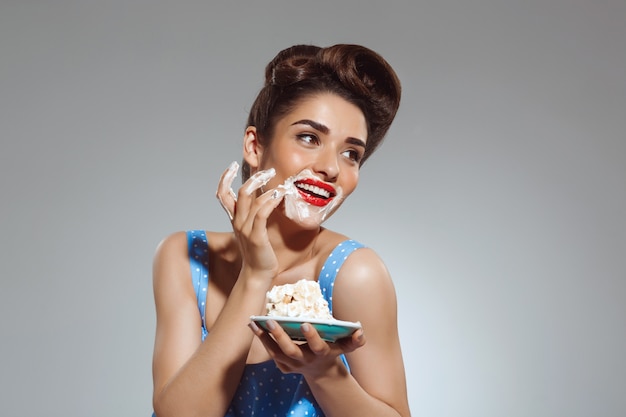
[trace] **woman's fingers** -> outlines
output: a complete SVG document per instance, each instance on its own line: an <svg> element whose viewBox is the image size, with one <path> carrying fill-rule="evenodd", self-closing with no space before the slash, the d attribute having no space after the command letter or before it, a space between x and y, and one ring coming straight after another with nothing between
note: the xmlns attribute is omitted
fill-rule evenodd
<svg viewBox="0 0 626 417"><path fill-rule="evenodd" d="M288 335L275 321L269 320L267 332L252 323L250 326L254 333L261 340L267 351L282 372L318 373L325 367L335 365L339 355L354 351L365 344L365 338L361 329L357 330L352 336L341 339L334 343L323 340L313 326L305 322L301 327L307 343L298 343L290 339Z"/></svg>
<svg viewBox="0 0 626 417"><path fill-rule="evenodd" d="M274 167L270 169L259 171L252 175L246 183L244 188L244 192L248 195L250 195L260 188L267 184L276 174Z"/></svg>
<svg viewBox="0 0 626 417"><path fill-rule="evenodd" d="M341 348L344 353L349 353L365 345L366 341L363 329L358 329L349 337L344 338L337 341L337 343Z"/></svg>
<svg viewBox="0 0 626 417"><path fill-rule="evenodd" d="M268 320L267 322L268 330L266 331L258 327L255 322L250 322L249 326L253 332L262 342L265 348L272 358L280 362L284 362L285 357L284 346L289 348L298 349L297 347L280 326L274 320Z"/></svg>
<svg viewBox="0 0 626 417"><path fill-rule="evenodd" d="M231 221L233 220L237 198L232 188L232 184L239 168L239 164L234 160L220 178L216 195L220 203L227 213Z"/></svg>
<svg viewBox="0 0 626 417"><path fill-rule="evenodd" d="M307 323L303 323L300 327L301 327L302 332L306 339L310 350L316 355L321 355L328 354L331 349L328 343L321 338L315 328L311 324Z"/></svg>
<svg viewBox="0 0 626 417"><path fill-rule="evenodd" d="M365 337L362 329L356 330L351 336L340 339L333 343L329 343L320 337L320 336L313 326L308 323L303 323L301 327L303 334L305 337L310 351L317 356L334 355L349 353L359 348L365 344Z"/></svg>
<svg viewBox="0 0 626 417"><path fill-rule="evenodd" d="M239 164L234 160L220 178L216 195L221 205L227 213L231 221L234 219L237 204L238 200L243 200L254 195L256 191L268 183L275 175L275 170L271 168L267 170L260 171L251 176L239 192L239 198L232 188L232 184L237 175ZM247 202L241 201L241 205L244 211L248 212L252 203L255 198L250 198ZM278 196L274 193L274 199Z"/></svg>
<svg viewBox="0 0 626 417"><path fill-rule="evenodd" d="M270 169L257 172L248 179L239 190L237 200L237 213L239 213L237 222L240 226L253 220L257 210L255 210L254 205L257 199L256 195L257 195L256 191L262 188L270 180L275 176L275 170L271 167Z"/></svg>
<svg viewBox="0 0 626 417"><path fill-rule="evenodd" d="M250 220L249 226L252 234L266 234L267 219L280 203L285 195L284 190L274 189L265 192L260 196L257 199L256 203L252 209L254 211L254 215L247 216Z"/></svg>
<svg viewBox="0 0 626 417"><path fill-rule="evenodd" d="M284 189L275 189L269 190L257 196L257 190L261 189L265 185L275 176L275 169L268 169L270 170L260 171L253 175L241 188L238 195L237 210L237 214L234 225L236 229L245 234L258 243L266 238L267 230L267 219L278 206L282 200L284 193Z"/></svg>
<svg viewBox="0 0 626 417"><path fill-rule="evenodd" d="M267 273L273 275L277 273L278 263L267 234L267 219L281 202L284 195L284 190L270 190L260 194L259 192L276 174L273 168L257 172L248 179L239 190L235 198L230 187L238 166L233 163L221 178L217 194L223 207L229 215L233 229L243 256L243 266L256 271L257 276Z"/></svg>

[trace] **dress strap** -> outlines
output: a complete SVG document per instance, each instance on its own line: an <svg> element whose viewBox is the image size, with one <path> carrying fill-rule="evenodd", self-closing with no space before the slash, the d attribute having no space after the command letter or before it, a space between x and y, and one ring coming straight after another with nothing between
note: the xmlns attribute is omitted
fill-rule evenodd
<svg viewBox="0 0 626 417"><path fill-rule="evenodd" d="M206 300L208 284L208 243L205 231L201 230L191 230L187 231L188 253L189 257L192 282L196 295L198 307L201 316L202 324L202 340L205 339L208 333L205 322Z"/></svg>
<svg viewBox="0 0 626 417"><path fill-rule="evenodd" d="M325 262L319 274L318 281L323 295L329 305L330 312L332 313L332 297L335 279L338 272L344 262L351 253L355 250L364 247L364 245L354 240L347 240L338 244L333 250Z"/></svg>
<svg viewBox="0 0 626 417"><path fill-rule="evenodd" d="M364 247L364 245L354 240L347 240L338 244L333 250L325 262L320 272L318 279L322 294L328 303L330 311L332 315L332 297L334 285L337 273L349 255L357 249ZM344 354L341 354L340 357L349 373L350 371L350 366Z"/></svg>

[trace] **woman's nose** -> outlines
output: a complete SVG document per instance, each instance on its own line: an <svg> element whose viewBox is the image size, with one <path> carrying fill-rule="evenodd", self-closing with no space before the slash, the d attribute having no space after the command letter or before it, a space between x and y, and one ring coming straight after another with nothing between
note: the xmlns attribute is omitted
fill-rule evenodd
<svg viewBox="0 0 626 417"><path fill-rule="evenodd" d="M336 179L338 175L339 171L339 163L337 154L334 150L326 149L320 151L316 160L313 167L315 172L323 176L323 179L327 181L332 181Z"/></svg>

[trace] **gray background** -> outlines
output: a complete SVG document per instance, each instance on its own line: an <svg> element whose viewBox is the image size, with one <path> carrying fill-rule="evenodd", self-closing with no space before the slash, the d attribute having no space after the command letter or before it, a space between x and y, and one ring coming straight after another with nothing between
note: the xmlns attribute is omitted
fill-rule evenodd
<svg viewBox="0 0 626 417"><path fill-rule="evenodd" d="M411 408L415 416L446 417L626 416L626 46L626 3L622 1L377 1L263 1L216 4L206 1L0 1L0 261L0 415L9 416L148 416L151 409L151 355L154 321L151 287L151 260L158 241L170 232L188 228L229 229L227 219L213 196L217 180L230 161L238 159L247 111L261 84L264 64L280 49L296 43L361 43L382 53L397 70L405 88L401 109L382 149L364 166L360 187L328 225L370 245L383 256L395 280Z"/></svg>

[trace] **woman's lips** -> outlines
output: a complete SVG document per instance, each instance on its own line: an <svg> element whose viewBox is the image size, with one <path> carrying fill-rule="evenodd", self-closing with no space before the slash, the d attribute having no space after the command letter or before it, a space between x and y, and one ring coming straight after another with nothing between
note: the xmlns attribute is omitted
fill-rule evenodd
<svg viewBox="0 0 626 417"><path fill-rule="evenodd" d="M332 214L341 203L343 199L343 193L341 187L327 183L318 178L310 169L306 169L298 174L285 180L284 184L279 186L285 188L284 203L285 213L287 217L304 225L309 226L319 226Z"/></svg>
<svg viewBox="0 0 626 417"><path fill-rule="evenodd" d="M331 186L323 182L308 178L294 182L294 185L298 191L299 194L303 200L312 205L322 207L330 203L336 195L335 189Z"/></svg>

